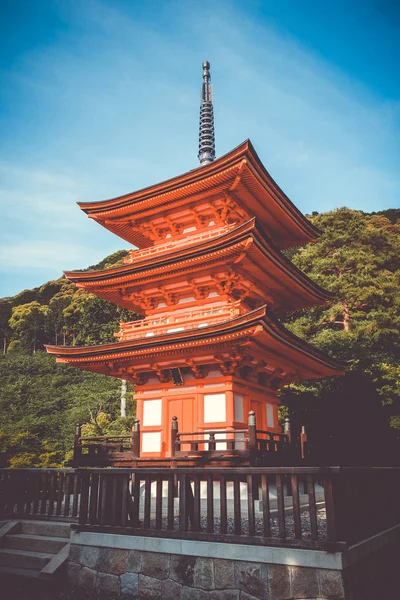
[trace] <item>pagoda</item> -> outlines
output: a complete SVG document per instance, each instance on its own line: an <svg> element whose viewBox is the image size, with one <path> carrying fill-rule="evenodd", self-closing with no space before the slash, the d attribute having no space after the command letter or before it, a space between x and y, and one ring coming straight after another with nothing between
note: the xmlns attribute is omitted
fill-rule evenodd
<svg viewBox="0 0 400 600"><path fill-rule="evenodd" d="M315 240L320 233L292 203L267 172L250 142L246 141L226 155L215 160L214 124L209 62L204 64L200 117L199 167L174 178L130 194L104 201L78 204L90 218L139 249L131 250L123 266L97 271L72 271L64 274L78 286L106 300L142 315L144 319L121 324L114 343L89 347L47 346L47 351L57 357L57 361L79 368L131 381L135 385L138 417L141 424L141 456L155 459L172 456L170 420L177 416L181 431L231 430L233 436L247 424L247 411L254 410L259 429L279 433L277 406L279 388L291 382L343 374L345 365L314 348L285 329L278 319L286 313L328 303L333 297L312 281L286 258L283 251Z"/></svg>

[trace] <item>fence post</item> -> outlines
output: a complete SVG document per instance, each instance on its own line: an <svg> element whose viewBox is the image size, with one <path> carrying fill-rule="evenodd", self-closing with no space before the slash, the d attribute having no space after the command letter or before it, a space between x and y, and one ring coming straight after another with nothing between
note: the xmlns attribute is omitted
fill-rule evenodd
<svg viewBox="0 0 400 600"><path fill-rule="evenodd" d="M176 451L176 443L178 435L178 418L175 416L172 417L171 428L171 457L175 457Z"/></svg>
<svg viewBox="0 0 400 600"><path fill-rule="evenodd" d="M73 458L74 462L80 459L82 455L81 439L81 427L79 423L76 424L74 440Z"/></svg>
<svg viewBox="0 0 400 600"><path fill-rule="evenodd" d="M249 448L251 458L255 457L257 450L257 443L256 420L256 416L254 411L250 409L248 416L248 450Z"/></svg>
<svg viewBox="0 0 400 600"><path fill-rule="evenodd" d="M135 419L134 424L132 430L132 437L131 448L132 454L134 458L139 458L140 456L140 421L137 419Z"/></svg>
<svg viewBox="0 0 400 600"><path fill-rule="evenodd" d="M291 442L291 426L290 419L287 417L286 416L284 423L284 433L287 437L287 440L290 445Z"/></svg>
<svg viewBox="0 0 400 600"><path fill-rule="evenodd" d="M301 458L304 459L305 457L305 446L308 440L305 428L305 426L302 426L301 429L300 437L301 453Z"/></svg>

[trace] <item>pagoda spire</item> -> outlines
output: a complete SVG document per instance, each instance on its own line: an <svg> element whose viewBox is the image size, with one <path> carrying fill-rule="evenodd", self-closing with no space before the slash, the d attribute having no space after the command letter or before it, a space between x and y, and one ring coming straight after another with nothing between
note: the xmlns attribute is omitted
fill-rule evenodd
<svg viewBox="0 0 400 600"><path fill-rule="evenodd" d="M200 115L199 144L199 152L198 157L201 166L209 164L215 160L215 145L214 122L213 106L212 103L213 93L210 74L210 65L208 61L202 63L203 71L203 80L201 96Z"/></svg>

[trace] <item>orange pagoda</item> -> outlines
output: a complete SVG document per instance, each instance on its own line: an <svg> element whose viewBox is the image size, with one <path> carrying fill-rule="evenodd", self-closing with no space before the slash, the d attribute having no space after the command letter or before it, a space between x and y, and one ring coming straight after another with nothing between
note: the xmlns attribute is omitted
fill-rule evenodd
<svg viewBox="0 0 400 600"><path fill-rule="evenodd" d="M140 191L104 201L78 204L87 215L110 231L138 248L131 251L123 266L99 271L66 272L66 276L80 287L106 300L143 315L144 319L121 324L115 343L91 347L69 347L47 346L47 351L57 356L57 362L131 381L136 389L137 415L141 426L140 457L158 459L175 455L174 432L170 424L175 416L182 432L214 432L213 440L230 434L232 439L246 428L248 411L254 411L258 430L280 435L277 411L279 389L290 382L343 374L345 364L329 357L293 335L280 324L278 318L288 312L329 302L332 296L319 287L289 261L281 251L315 240L320 233L295 207L266 171L250 142L246 142L215 161L213 109L208 62L204 65L200 122L199 168Z"/></svg>

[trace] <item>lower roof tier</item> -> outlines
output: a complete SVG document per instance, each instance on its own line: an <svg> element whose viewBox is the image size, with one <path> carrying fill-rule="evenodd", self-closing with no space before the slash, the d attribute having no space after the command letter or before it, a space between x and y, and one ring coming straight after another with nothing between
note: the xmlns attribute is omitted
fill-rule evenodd
<svg viewBox="0 0 400 600"><path fill-rule="evenodd" d="M337 375L343 375L348 363L333 359L287 331L264 305L258 309L222 323L215 324L201 330L197 329L153 336L149 339L138 339L98 346L76 347L46 346L47 351L57 357L57 362L65 363L82 369L138 382L142 376L154 372L159 374L161 380L165 371L176 368L190 367L192 371L201 374L203 369L217 364L223 373L230 369L232 373L243 367L252 367L264 374L266 381L273 379L277 387L291 382Z"/></svg>
<svg viewBox="0 0 400 600"><path fill-rule="evenodd" d="M326 303L333 299L332 294L324 290L293 265L265 236L253 218L246 223L216 238L208 240L195 246L176 249L163 255L134 261L130 264L100 271L66 272L66 276L80 287L110 302L136 312L148 314L166 307L189 302L210 301L217 296L226 297L232 300L246 299L249 307L254 308L267 302L278 314Z"/></svg>

